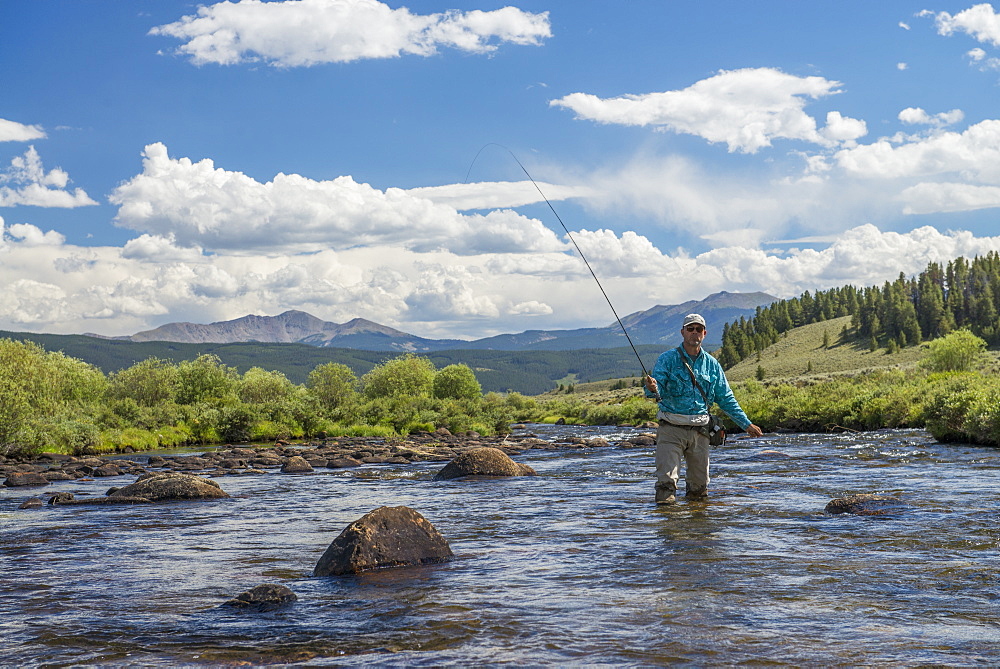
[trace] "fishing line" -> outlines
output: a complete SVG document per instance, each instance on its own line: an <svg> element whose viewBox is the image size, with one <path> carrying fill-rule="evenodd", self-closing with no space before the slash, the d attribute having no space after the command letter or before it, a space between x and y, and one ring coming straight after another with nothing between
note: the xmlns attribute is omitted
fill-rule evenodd
<svg viewBox="0 0 1000 669"><path fill-rule="evenodd" d="M489 146L496 146L508 152L534 186L557 219L579 255L587 267L612 311L621 329L633 351L645 376L650 376L638 352L614 306L604 288L586 257L558 213L530 174L518 158L508 147L495 143L488 143L479 150L469 167L465 180L467 184L473 166L481 153Z"/></svg>

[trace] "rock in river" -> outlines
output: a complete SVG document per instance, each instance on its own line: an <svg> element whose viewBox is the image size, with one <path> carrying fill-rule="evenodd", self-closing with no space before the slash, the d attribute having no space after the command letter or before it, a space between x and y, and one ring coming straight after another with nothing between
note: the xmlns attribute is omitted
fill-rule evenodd
<svg viewBox="0 0 1000 669"><path fill-rule="evenodd" d="M51 483L42 474L33 471L27 472L17 471L8 473L4 485L8 487L35 486L42 486Z"/></svg>
<svg viewBox="0 0 1000 669"><path fill-rule="evenodd" d="M275 584L260 584L224 603L223 606L228 606L248 611L259 612L271 611L287 605L298 599L297 595L287 587Z"/></svg>
<svg viewBox="0 0 1000 669"><path fill-rule="evenodd" d="M903 506L901 501L895 497L873 494L859 494L846 497L833 499L825 507L826 513L837 514L848 513L856 515L883 515L901 510Z"/></svg>
<svg viewBox="0 0 1000 669"><path fill-rule="evenodd" d="M311 473L315 470L307 460L301 456L296 455L288 458L280 470L284 473Z"/></svg>
<svg viewBox="0 0 1000 669"><path fill-rule="evenodd" d="M388 507L383 506L368 513L348 526L329 546L315 567L314 576L351 574L381 568L444 562L452 558L453 554L446 540L426 518L408 506Z"/></svg>
<svg viewBox="0 0 1000 669"><path fill-rule="evenodd" d="M215 481L188 474L173 472L160 472L143 475L134 483L110 492L110 497L132 497L145 498L152 501L206 499L225 498L229 497Z"/></svg>
<svg viewBox="0 0 1000 669"><path fill-rule="evenodd" d="M468 450L460 455L450 462L435 476L435 480L446 480L468 476L507 477L512 476L533 476L537 473L529 466L514 462L506 453L499 449L491 447L482 447Z"/></svg>

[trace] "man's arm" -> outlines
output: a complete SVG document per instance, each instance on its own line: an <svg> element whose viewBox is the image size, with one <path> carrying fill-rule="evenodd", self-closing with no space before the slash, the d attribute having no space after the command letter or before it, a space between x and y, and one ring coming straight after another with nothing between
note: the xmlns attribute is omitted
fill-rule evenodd
<svg viewBox="0 0 1000 669"><path fill-rule="evenodd" d="M737 401L730 386L723 370L719 364L719 380L714 389L714 398L719 407L751 437L759 437L763 435L763 431L751 421Z"/></svg>
<svg viewBox="0 0 1000 669"><path fill-rule="evenodd" d="M651 372L644 377L644 396L661 400L661 391L665 391L666 387L666 359L667 353L663 353L657 359Z"/></svg>

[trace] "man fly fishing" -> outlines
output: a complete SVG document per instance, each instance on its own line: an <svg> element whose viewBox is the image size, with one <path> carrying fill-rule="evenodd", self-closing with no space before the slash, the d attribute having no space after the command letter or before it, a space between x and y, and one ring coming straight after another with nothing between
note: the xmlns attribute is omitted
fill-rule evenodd
<svg viewBox="0 0 1000 669"><path fill-rule="evenodd" d="M681 330L682 345L661 354L644 382L646 397L658 398L655 501L658 505L674 503L682 456L686 464L685 479L687 497L696 499L706 497L709 480L710 437L708 431L711 405L715 403L742 429L751 437L760 437L763 431L751 422L735 398L720 363L701 348L707 332L705 320L700 314L689 314L684 318Z"/></svg>
<svg viewBox="0 0 1000 669"><path fill-rule="evenodd" d="M709 425L711 404L716 403L751 437L761 437L762 430L751 422L736 401L720 364L710 355L702 350L701 345L707 331L704 318L696 313L684 318L681 333L684 341L680 348L660 354L652 372L648 375L636 348L608 295L582 250L556 210L519 159L506 147L495 145L506 150L528 178L553 213L593 277L622 330L643 370L646 396L657 398L659 404L656 461L657 478L655 500L659 504L671 503L675 500L681 457L686 461L686 495L697 498L706 496L709 479L709 457L710 439L705 428ZM684 383L684 376L690 369L689 383Z"/></svg>

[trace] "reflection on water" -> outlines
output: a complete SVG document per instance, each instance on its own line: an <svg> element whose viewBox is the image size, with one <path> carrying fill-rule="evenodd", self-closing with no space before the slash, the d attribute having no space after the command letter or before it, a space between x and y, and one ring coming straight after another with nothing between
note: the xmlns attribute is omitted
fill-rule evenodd
<svg viewBox="0 0 1000 669"><path fill-rule="evenodd" d="M1000 631L998 557L1000 497L995 484L1000 452L988 448L937 444L922 432L893 431L858 435L773 435L757 440L737 440L713 452L713 485L710 500L657 508L652 502L653 448L530 450L517 457L540 473L534 478L433 482L441 464L367 467L365 477L342 469L309 475L270 474L216 479L232 499L166 505L16 508L38 490L6 489L0 492L2 552L0 591L0 664L19 665L403 664L580 663L613 664L972 664L993 662ZM422 512L448 539L457 557L451 563L347 577L312 578L311 571L328 544L349 523L378 506L403 504ZM285 584L298 594L298 603L279 611L247 615L218 605L263 581ZM887 516L827 516L822 509L835 496L871 492L899 495L903 510ZM100 495L124 478L54 483L47 490ZM610 429L529 426L540 437L619 435Z"/></svg>

